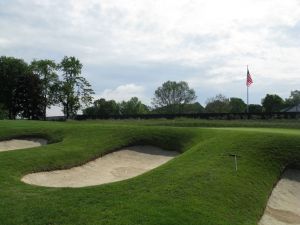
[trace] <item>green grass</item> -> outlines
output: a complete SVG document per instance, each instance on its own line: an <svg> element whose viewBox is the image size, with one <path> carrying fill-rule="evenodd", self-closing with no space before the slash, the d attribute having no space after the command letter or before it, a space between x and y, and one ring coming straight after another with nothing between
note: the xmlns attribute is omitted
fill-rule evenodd
<svg viewBox="0 0 300 225"><path fill-rule="evenodd" d="M240 122L185 120L153 120L151 121L97 121L75 122L0 121L0 139L19 136L33 135L47 137L52 144L37 148L5 152L0 152L0 224L7 225L13 224L20 225L91 225L95 224L116 225L180 225L185 224L194 225L255 225L262 216L268 197L286 165L300 166L300 130L296 129L299 122L244 122ZM140 176L124 181L103 185L81 188L49 188L29 185L21 182L20 177L31 172L67 168L84 163L110 151L134 144L151 144L171 150L181 151L182 154L160 167ZM238 173L234 167L234 161L230 154L238 154Z"/></svg>
<svg viewBox="0 0 300 225"><path fill-rule="evenodd" d="M151 126L163 126L186 127L252 127L279 128L300 129L300 119L277 119L255 120L205 120L201 119L179 118L174 119L147 119L135 120L131 119L123 120L96 120L98 122L105 124L110 124L110 125L114 124L119 126L122 125L128 126L128 124L134 125ZM95 123L95 120L87 120L86 119L85 123ZM77 123L76 121L72 121L73 123Z"/></svg>

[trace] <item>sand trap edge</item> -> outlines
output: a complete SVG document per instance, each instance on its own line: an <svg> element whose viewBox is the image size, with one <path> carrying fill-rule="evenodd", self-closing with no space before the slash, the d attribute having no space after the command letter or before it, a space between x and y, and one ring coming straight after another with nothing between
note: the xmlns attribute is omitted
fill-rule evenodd
<svg viewBox="0 0 300 225"><path fill-rule="evenodd" d="M271 225L300 224L300 199L296 197L300 195L300 170L298 167L288 166L283 171L278 180L274 186L270 195L263 214L258 222L258 225Z"/></svg>
<svg viewBox="0 0 300 225"><path fill-rule="evenodd" d="M78 166L67 169L56 170L41 172L30 173L22 177L21 180L24 183L36 186L62 188L76 188L100 185L126 180L136 177L156 168L166 163L180 154L179 152L166 150L153 146L147 145L140 145L136 146L131 146L108 152L108 153L102 156Z"/></svg>
<svg viewBox="0 0 300 225"><path fill-rule="evenodd" d="M21 150L30 148L34 148L46 145L50 142L49 141L47 138L39 136L12 136L14 137L6 138L0 140L0 152L5 152L10 151Z"/></svg>

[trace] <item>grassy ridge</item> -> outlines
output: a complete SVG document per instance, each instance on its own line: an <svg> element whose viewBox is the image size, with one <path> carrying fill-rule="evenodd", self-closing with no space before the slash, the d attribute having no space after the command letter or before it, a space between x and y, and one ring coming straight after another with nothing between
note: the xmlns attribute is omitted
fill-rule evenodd
<svg viewBox="0 0 300 225"><path fill-rule="evenodd" d="M117 126L123 125L128 126L128 125L157 126L163 126L186 127L250 127L273 128L279 128L300 129L300 119L275 119L257 120L259 119L253 120L208 120L200 119L180 118L176 118L174 119L147 119L135 120L131 119L123 120L97 120L96 121L97 123L113 125L119 125ZM86 120L85 123L94 124L95 120L90 120ZM78 121L73 121L70 123L78 123Z"/></svg>
<svg viewBox="0 0 300 225"><path fill-rule="evenodd" d="M143 122L130 123L100 122L69 122L65 123L22 121L0 121L0 138L6 138L10 136L36 134L47 136L54 143L43 147L27 150L22 150L0 153L0 223L6 225L13 224L36 225L55 224L59 225L66 224L116 224L120 225L131 224L163 224L167 225L186 224L221 225L255 225L262 214L268 197L273 187L286 165L292 164L296 166L300 166L300 139L298 130L279 129L241 128L229 128L215 129L162 126L159 120L159 126L144 126ZM171 150L177 150L183 152L180 156L160 167L141 176L125 181L104 185L82 188L49 188L27 185L20 182L21 176L30 172L66 168L81 164L112 150L135 144L152 144ZM238 172L235 172L233 159L229 154L238 154Z"/></svg>

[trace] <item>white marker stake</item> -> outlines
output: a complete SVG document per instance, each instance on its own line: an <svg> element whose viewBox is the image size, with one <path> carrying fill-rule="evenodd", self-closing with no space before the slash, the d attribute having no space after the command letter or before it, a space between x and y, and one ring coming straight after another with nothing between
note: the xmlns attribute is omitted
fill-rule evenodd
<svg viewBox="0 0 300 225"><path fill-rule="evenodd" d="M236 172L238 170L237 163L237 156L235 154L235 166Z"/></svg>

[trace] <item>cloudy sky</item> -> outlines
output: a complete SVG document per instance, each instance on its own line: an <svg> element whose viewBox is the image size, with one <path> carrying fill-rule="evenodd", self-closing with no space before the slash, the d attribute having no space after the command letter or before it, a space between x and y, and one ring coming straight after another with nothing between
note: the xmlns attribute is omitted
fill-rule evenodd
<svg viewBox="0 0 300 225"><path fill-rule="evenodd" d="M234 96L246 99L246 89L245 82L247 64L254 82L250 90L250 103L260 103L261 98L267 93L276 93L285 98L289 96L291 90L300 89L300 0L294 0L170 0L22 0L0 0L0 55L12 56L22 58L29 62L34 59L52 59L58 62L66 55L78 57L84 66L82 74L91 82L96 93L96 97L103 97L120 101L136 95L149 105L155 89L167 80L186 81L195 89L200 103L205 105L206 99L220 93L230 97ZM48 115L56 115L59 111L53 108Z"/></svg>

